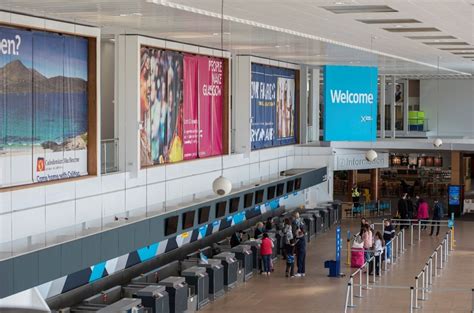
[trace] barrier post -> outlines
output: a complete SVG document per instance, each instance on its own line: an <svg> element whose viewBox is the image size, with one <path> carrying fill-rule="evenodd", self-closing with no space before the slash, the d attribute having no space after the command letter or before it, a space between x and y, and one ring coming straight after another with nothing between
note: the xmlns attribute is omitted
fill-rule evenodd
<svg viewBox="0 0 474 313"><path fill-rule="evenodd" d="M449 239L448 235L446 235L446 239L445 250L446 254L444 255L446 256L445 259L445 263L449 262L448 261L449 251Z"/></svg>
<svg viewBox="0 0 474 313"><path fill-rule="evenodd" d="M388 271L387 263L388 259L387 245L385 245L384 250L383 252L385 257L383 258L385 259L384 266L384 271Z"/></svg>
<svg viewBox="0 0 474 313"><path fill-rule="evenodd" d="M359 269L359 293L358 298L363 298L362 293L362 273Z"/></svg>
<svg viewBox="0 0 474 313"><path fill-rule="evenodd" d="M474 289L470 290L472 291L472 302L471 313L474 313Z"/></svg>
<svg viewBox="0 0 474 313"><path fill-rule="evenodd" d="M370 277L368 270L368 265L370 261L370 258L367 262L366 260L365 266L366 274L366 290L370 290L371 288L369 286L369 275Z"/></svg>
<svg viewBox="0 0 474 313"><path fill-rule="evenodd" d="M418 304L418 293L419 283L419 279L417 275L415 278L415 283L414 300L414 307L415 309L419 309Z"/></svg>
<svg viewBox="0 0 474 313"><path fill-rule="evenodd" d="M394 237L395 241L395 245L393 246L392 247L392 256L393 256L395 260L391 260L396 262L398 258L397 254L396 256L398 249L398 235Z"/></svg>
<svg viewBox="0 0 474 313"><path fill-rule="evenodd" d="M414 287L410 287L410 311L408 312L413 313L413 301Z"/></svg>
<svg viewBox="0 0 474 313"><path fill-rule="evenodd" d="M393 239L391 239L390 242L390 246L391 254L390 252L391 263L391 267L393 266L394 262L394 251L393 247L394 249Z"/></svg>
<svg viewBox="0 0 474 313"><path fill-rule="evenodd" d="M410 227L410 245L413 246L413 225L411 222Z"/></svg>
<svg viewBox="0 0 474 313"><path fill-rule="evenodd" d="M374 285L376 282L376 260L375 251L374 254L372 258L373 268L372 266L373 281Z"/></svg>
<svg viewBox="0 0 474 313"><path fill-rule="evenodd" d="M438 275L438 253L436 249L435 254L435 260L434 273L434 277L437 277Z"/></svg>
<svg viewBox="0 0 474 313"><path fill-rule="evenodd" d="M441 249L440 247L440 269L443 269L443 252L444 254L443 249L443 241L440 245Z"/></svg>
<svg viewBox="0 0 474 313"><path fill-rule="evenodd" d="M347 241L347 256L346 265L350 266L351 264L351 247L350 238L348 238Z"/></svg>
<svg viewBox="0 0 474 313"><path fill-rule="evenodd" d="M422 285L421 296L420 300L424 301L425 299L425 294L426 280L425 275L426 277L425 273L426 274L427 265L425 265L425 267L422 272Z"/></svg>
<svg viewBox="0 0 474 313"><path fill-rule="evenodd" d="M418 241L422 240L421 239L421 220L418 220Z"/></svg>
<svg viewBox="0 0 474 313"><path fill-rule="evenodd" d="M350 281L347 286L346 295L345 306L344 313L347 313L347 310L349 306L350 292L350 284L351 286Z"/></svg>
<svg viewBox="0 0 474 313"><path fill-rule="evenodd" d="M451 239L452 241L452 248L454 249L456 246L456 242L454 238L455 238L454 235L455 234L454 230L454 226L453 224L452 231Z"/></svg>
<svg viewBox="0 0 474 313"><path fill-rule="evenodd" d="M349 288L351 296L350 294L350 302L349 306L351 307L355 307L354 303L353 302L354 295L353 292L353 279L351 275L350 282L350 288Z"/></svg>
<svg viewBox="0 0 474 313"><path fill-rule="evenodd" d="M403 229L402 234L402 253L404 253L406 249L405 248L405 229Z"/></svg>

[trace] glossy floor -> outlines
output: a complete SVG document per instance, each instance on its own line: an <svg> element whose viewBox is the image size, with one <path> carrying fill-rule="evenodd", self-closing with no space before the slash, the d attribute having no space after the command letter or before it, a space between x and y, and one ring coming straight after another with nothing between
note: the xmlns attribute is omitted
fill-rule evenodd
<svg viewBox="0 0 474 313"><path fill-rule="evenodd" d="M335 249L335 228L311 241L308 247L306 278L284 278L284 260L279 260L275 265L275 271L270 277L258 275L248 282L232 291L204 308L202 312L251 313L271 312L312 313L335 313L344 312L344 304L348 277L338 278L329 278L323 265L325 260L334 259ZM363 299L355 298L354 303L357 307L347 312L396 312L404 313L409 312L409 287L414 284L414 278L419 272L440 241L446 229L442 229L439 237L429 237L429 230L422 232L420 243L415 238L413 247L409 245L410 239L408 232L406 238L406 251L394 265L389 267L389 271L383 272L376 285L370 291L363 290ZM456 248L449 258L447 265L434 280L433 291L427 295L427 301L419 301L421 308L413 311L418 312L448 313L453 312L470 312L472 297L470 290L474 285L474 222L458 222L456 226ZM347 222L342 223L343 235L348 229L357 230L358 222ZM344 266L343 272L350 273L351 269ZM463 290L451 290L459 287ZM345 261L346 252L342 254Z"/></svg>

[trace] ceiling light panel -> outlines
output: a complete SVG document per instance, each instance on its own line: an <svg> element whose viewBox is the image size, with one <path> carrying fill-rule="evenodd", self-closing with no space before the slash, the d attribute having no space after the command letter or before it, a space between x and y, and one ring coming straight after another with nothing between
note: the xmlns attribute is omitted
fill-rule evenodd
<svg viewBox="0 0 474 313"><path fill-rule="evenodd" d="M439 48L440 50L447 51L474 51L474 48L472 47L465 47L463 48Z"/></svg>
<svg viewBox="0 0 474 313"><path fill-rule="evenodd" d="M357 21L367 24L405 24L418 23L422 23L418 20L414 19L358 19Z"/></svg>
<svg viewBox="0 0 474 313"><path fill-rule="evenodd" d="M415 40L431 40L429 39L435 40L452 39L457 39L456 37L449 35L443 35L435 36L437 35L431 36L427 35L429 36L407 36L407 38Z"/></svg>
<svg viewBox="0 0 474 313"><path fill-rule="evenodd" d="M445 45L449 46L453 45L457 46L464 45L470 45L469 43L465 42L423 42L424 44L429 45Z"/></svg>
<svg viewBox="0 0 474 313"><path fill-rule="evenodd" d="M398 12L398 11L388 6L384 5L339 5L337 6L322 6L322 8L336 14L341 14L362 13L383 13Z"/></svg>
<svg viewBox="0 0 474 313"><path fill-rule="evenodd" d="M440 30L436 28L432 27L413 27L411 28L382 28L385 30L391 32L400 32L398 33L405 32L440 32Z"/></svg>

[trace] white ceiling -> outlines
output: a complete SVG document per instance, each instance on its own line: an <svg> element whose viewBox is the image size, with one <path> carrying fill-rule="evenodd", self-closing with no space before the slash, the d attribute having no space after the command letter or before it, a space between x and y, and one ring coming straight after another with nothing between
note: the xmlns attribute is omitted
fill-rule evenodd
<svg viewBox="0 0 474 313"><path fill-rule="evenodd" d="M457 38L443 41L460 41L469 43L469 47L474 48L474 9L473 0L272 0L224 0L224 25L223 48L236 53L250 54L287 61L312 65L335 64L373 65L379 67L381 73L404 75L424 75L474 73L474 61L437 48L444 47L464 48L464 46L432 46L423 44L423 40L411 40L405 36L450 35ZM1 9L21 12L101 26L104 33L137 33L216 48L221 47L220 24L221 0L82 0L2 0ZM405 33L393 33L383 30L383 27L397 27L392 24L363 24L356 19L408 19L422 21L415 24L399 24L408 27L435 27L441 32ZM342 5L387 5L400 12L386 13L335 14L320 7Z"/></svg>

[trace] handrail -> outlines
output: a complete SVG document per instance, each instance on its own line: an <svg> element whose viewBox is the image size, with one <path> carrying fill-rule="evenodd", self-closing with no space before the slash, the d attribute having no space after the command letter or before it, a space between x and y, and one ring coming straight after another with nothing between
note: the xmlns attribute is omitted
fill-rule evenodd
<svg viewBox="0 0 474 313"><path fill-rule="evenodd" d="M348 308L352 308L356 307L353 299L354 297L363 298L362 289L369 290L371 289L368 268L371 262L373 263L373 279L372 283L376 285L376 258L379 257L379 262L380 272L388 272L387 262L382 262L382 256L385 255L385 260L388 261L388 247L391 246L390 265L394 266L394 260L399 258L402 253L403 255L405 248L404 240L405 234L405 229L399 231L397 235L389 241L385 245L377 257L374 253L362 266L353 273L350 276L346 292L346 298L344 312L347 313ZM364 285L362 282L362 278L363 270L367 270L366 281ZM358 295L354 295L354 286L358 287ZM354 284L354 280L359 275L359 284ZM376 251L371 249L367 251ZM382 269L382 263L384 266Z"/></svg>

